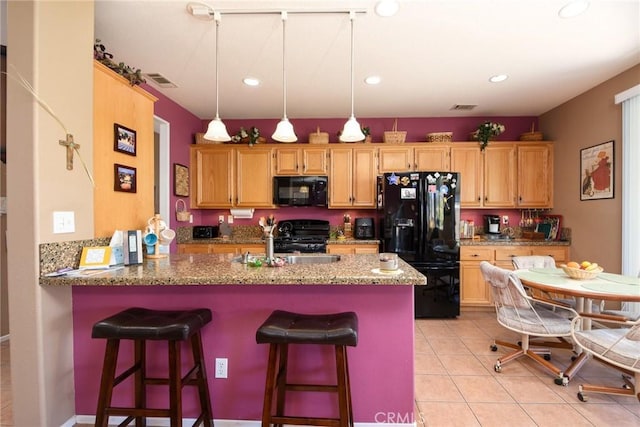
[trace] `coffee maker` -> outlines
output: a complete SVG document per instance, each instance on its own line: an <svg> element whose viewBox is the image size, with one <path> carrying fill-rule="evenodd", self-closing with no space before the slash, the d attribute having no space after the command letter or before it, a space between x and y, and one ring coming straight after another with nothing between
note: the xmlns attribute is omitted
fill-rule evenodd
<svg viewBox="0 0 640 427"><path fill-rule="evenodd" d="M374 222L373 218L355 218L355 228L354 237L357 239L374 239Z"/></svg>
<svg viewBox="0 0 640 427"><path fill-rule="evenodd" d="M484 215L484 234L501 234L500 227L500 217L497 215Z"/></svg>

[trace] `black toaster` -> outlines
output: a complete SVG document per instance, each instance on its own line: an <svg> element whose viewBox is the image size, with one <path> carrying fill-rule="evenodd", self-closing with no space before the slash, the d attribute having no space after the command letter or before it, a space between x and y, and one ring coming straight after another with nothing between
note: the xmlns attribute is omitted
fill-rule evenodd
<svg viewBox="0 0 640 427"><path fill-rule="evenodd" d="M192 231L192 235L193 239L208 239L218 237L218 226L194 226Z"/></svg>

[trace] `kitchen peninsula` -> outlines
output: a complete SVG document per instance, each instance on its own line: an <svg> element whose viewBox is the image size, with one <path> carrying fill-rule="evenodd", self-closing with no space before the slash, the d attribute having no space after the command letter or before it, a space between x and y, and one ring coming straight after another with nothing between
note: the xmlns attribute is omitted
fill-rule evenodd
<svg viewBox="0 0 640 427"><path fill-rule="evenodd" d="M62 276L41 278L42 286L72 286L75 393L76 414L92 416L95 412L104 347L104 341L91 339L91 328L96 321L128 307L139 306L157 309L174 309L206 307L213 311L213 322L202 331L215 420L260 420L268 348L255 343L255 331L273 309L281 309L309 313L355 311L359 317L359 339L357 347L348 349L355 421L361 423L381 422L379 414L390 414L413 424L414 386L413 357L414 340L413 285L424 285L427 279L401 260L399 274L379 274L377 255L341 255L340 261L327 264L289 264L282 267L251 267L234 260L235 254L172 254L165 258L152 260L145 259L144 263L84 278ZM331 363L330 352L307 351L303 348L292 348L291 356L295 361L296 369L314 373L320 381L332 382L330 371L317 366ZM291 408L315 412L327 406L323 396L292 396ZM214 378L214 358L228 358L228 379ZM184 406L186 417L195 417L197 400L186 389ZM380 371L383 366L387 374L379 376L370 373ZM149 393L150 403L157 398L152 388ZM165 355L162 351L154 352L152 342L150 354Z"/></svg>

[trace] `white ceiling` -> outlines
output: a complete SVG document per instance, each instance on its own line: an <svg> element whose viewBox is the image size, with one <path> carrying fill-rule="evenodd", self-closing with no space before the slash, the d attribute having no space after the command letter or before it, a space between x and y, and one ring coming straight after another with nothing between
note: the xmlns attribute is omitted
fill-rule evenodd
<svg viewBox="0 0 640 427"><path fill-rule="evenodd" d="M282 22L279 14L224 14L228 10L290 11L286 26L287 114L291 118L330 118L347 117L351 111L350 44L349 14L293 14L303 9L344 10L348 7L362 8L355 21L355 113L357 117L408 117L537 116L547 111L640 62L640 0L592 0L587 12L574 19L560 19L557 12L566 0L400 0L400 11L389 19L377 16L373 10L376 0L215 1L201 0L223 14L220 26L219 101L221 119L280 118L283 112L282 77ZM117 60L146 73L160 73L179 87L170 89L157 89L203 120L215 116L215 21L194 18L187 10L188 1L95 1L95 34ZM248 87L241 82L247 76L258 77L263 83L258 87ZM371 86L364 83L364 77L374 74L382 78L381 85ZM498 84L488 82L489 77L500 73L509 74L508 80ZM452 111L454 104L474 104L478 107L470 111Z"/></svg>

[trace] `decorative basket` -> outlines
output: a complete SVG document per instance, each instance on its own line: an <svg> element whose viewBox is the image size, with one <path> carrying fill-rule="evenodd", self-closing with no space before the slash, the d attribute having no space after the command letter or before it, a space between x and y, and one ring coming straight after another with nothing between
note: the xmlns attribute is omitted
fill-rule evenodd
<svg viewBox="0 0 640 427"><path fill-rule="evenodd" d="M429 142L451 142L452 138L453 132L439 132L435 133L428 133L426 136L426 141Z"/></svg>
<svg viewBox="0 0 640 427"><path fill-rule="evenodd" d="M529 132L523 133L520 135L519 140L524 141L539 141L543 140L543 136L542 132L536 131L535 130L535 122L533 122L531 127L531 131Z"/></svg>
<svg viewBox="0 0 640 427"><path fill-rule="evenodd" d="M196 144L220 144L223 142L212 141L204 138L204 133L196 133Z"/></svg>
<svg viewBox="0 0 640 427"><path fill-rule="evenodd" d="M584 280L596 278L599 273L601 273L604 271L602 267L599 267L593 270L589 271L581 269L569 267L563 264L561 267L567 276L573 279Z"/></svg>
<svg viewBox="0 0 640 427"><path fill-rule="evenodd" d="M543 136L542 132L528 132L520 135L519 140L522 141L541 141L543 140Z"/></svg>
<svg viewBox="0 0 640 427"><path fill-rule="evenodd" d="M405 142L407 131L397 131L397 119L395 119L393 126L391 131L383 131L383 142L388 143L403 143Z"/></svg>
<svg viewBox="0 0 640 427"><path fill-rule="evenodd" d="M186 203L181 199L177 199L176 202L175 206L176 216L177 221L182 222L188 222L190 218L191 213L187 210L186 205Z"/></svg>
<svg viewBox="0 0 640 427"><path fill-rule="evenodd" d="M318 125L316 132L309 134L309 144L325 144L329 143L329 134L326 132L320 132L320 129Z"/></svg>

